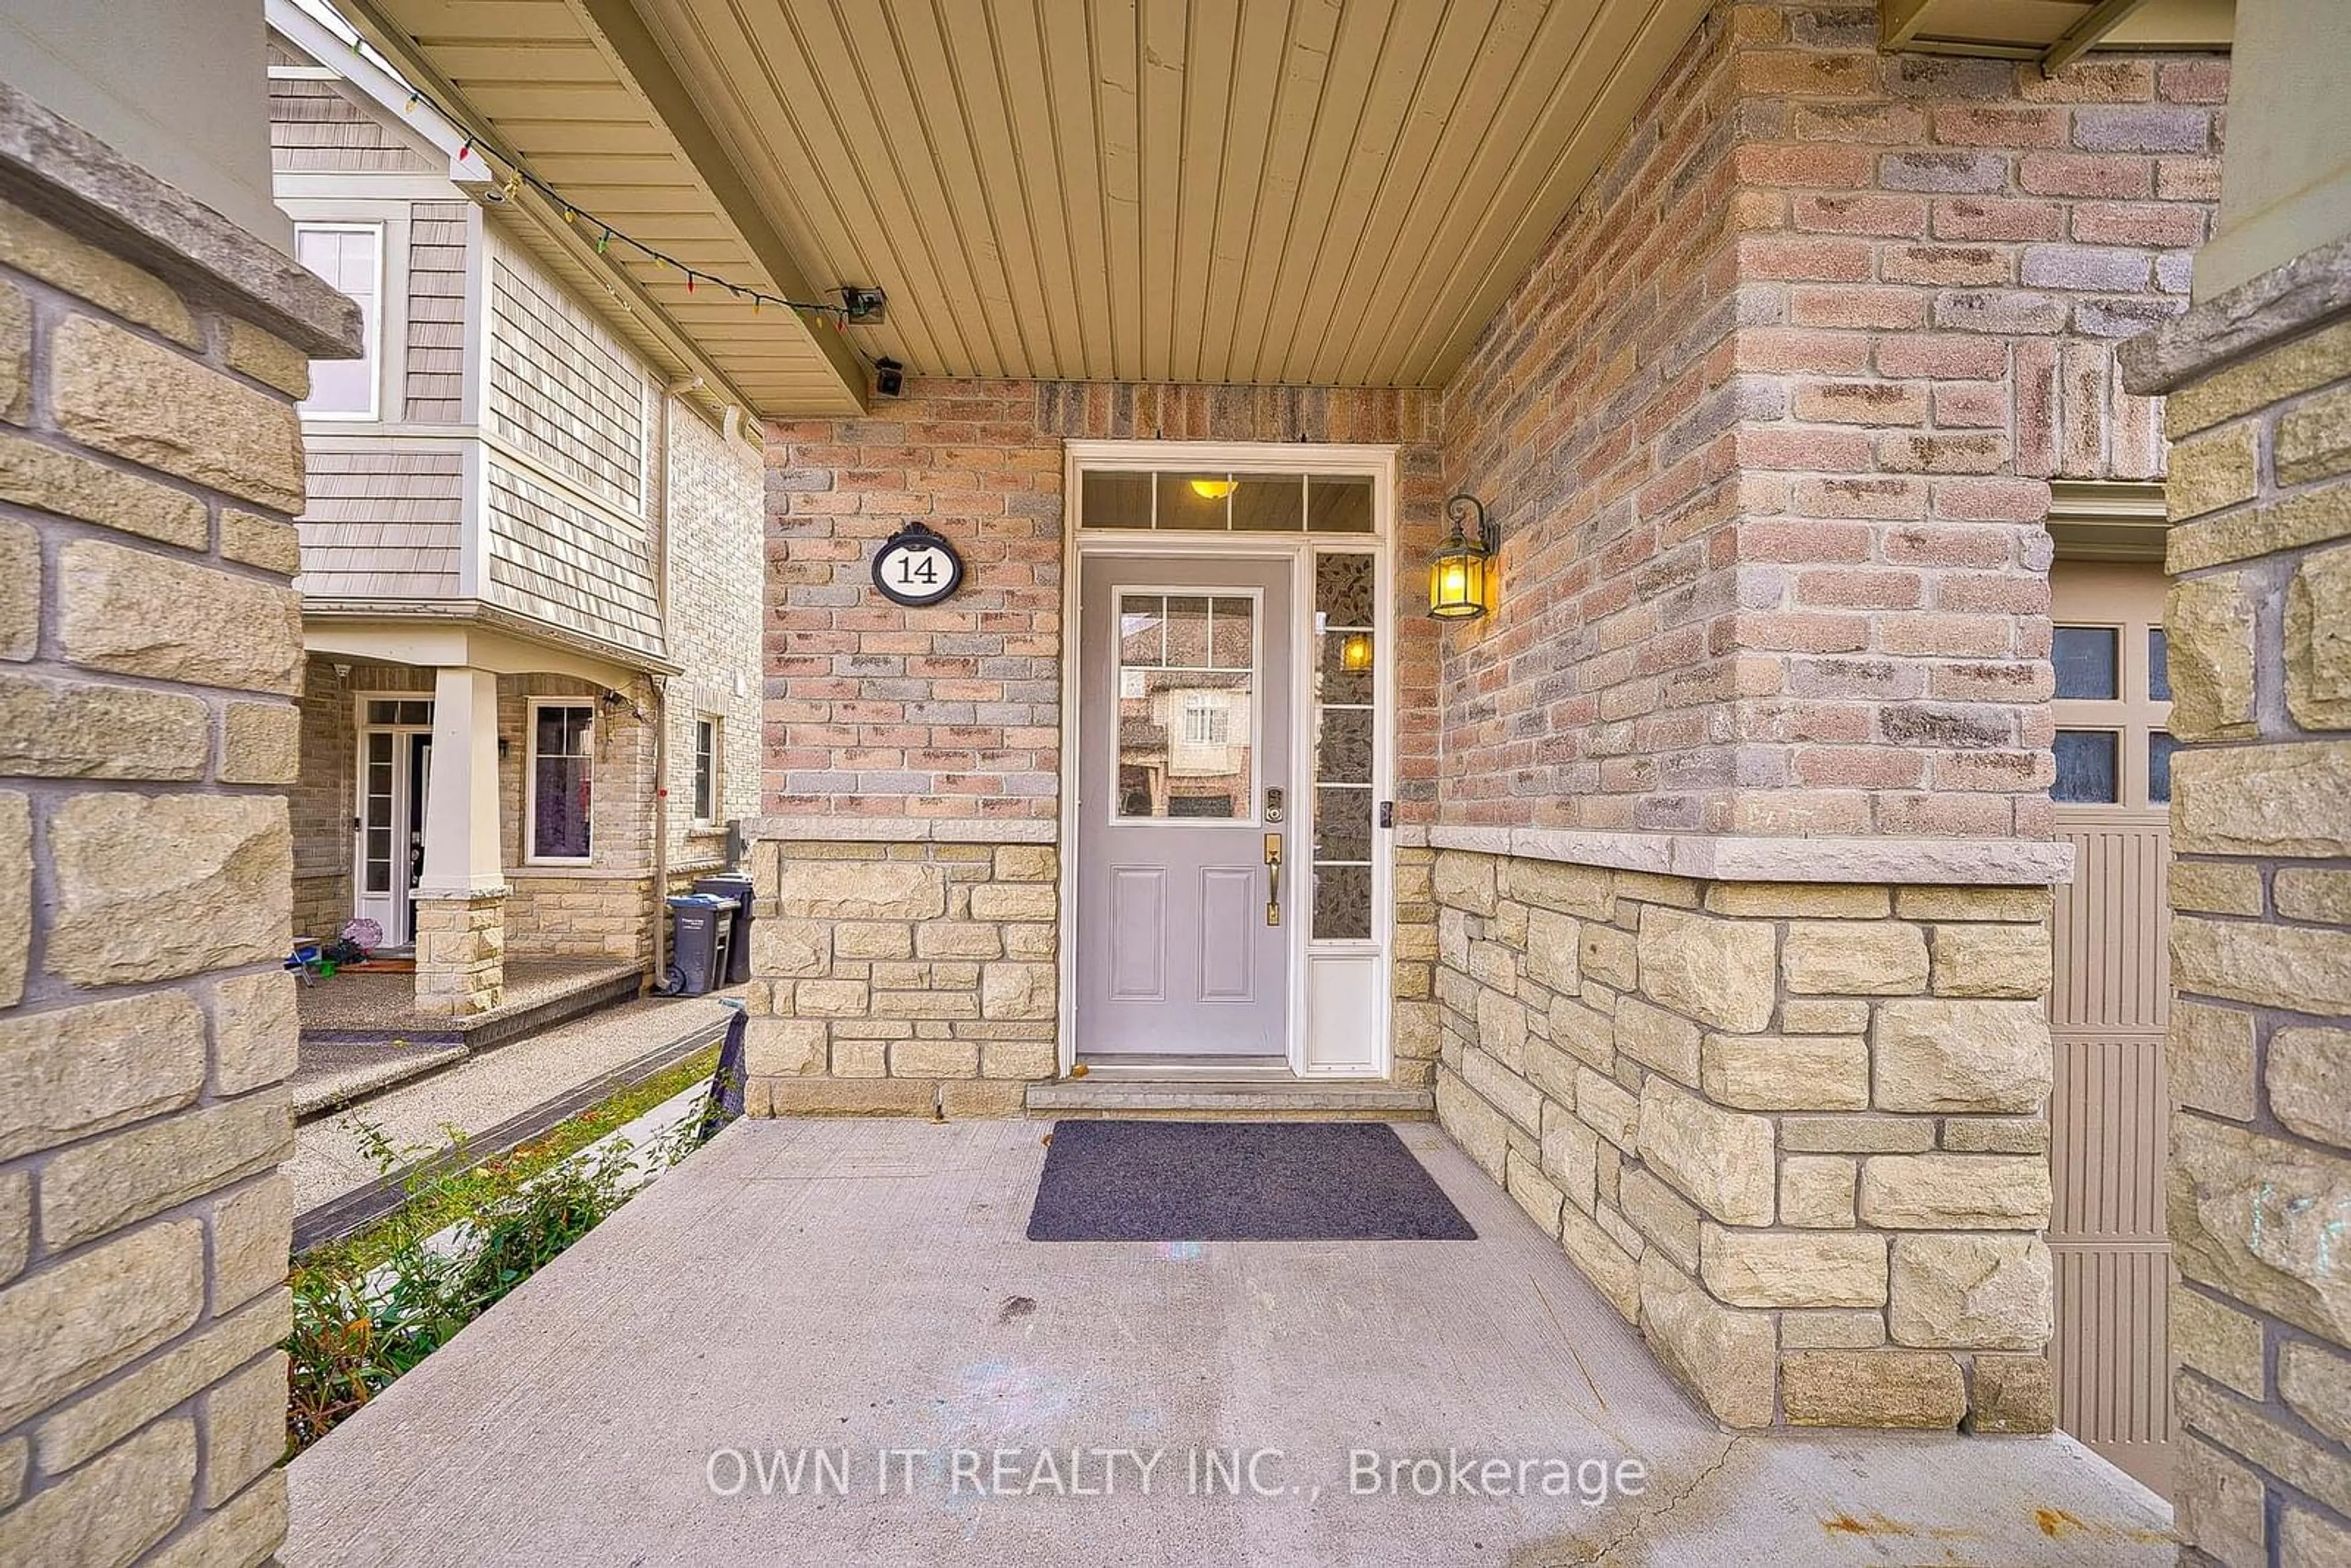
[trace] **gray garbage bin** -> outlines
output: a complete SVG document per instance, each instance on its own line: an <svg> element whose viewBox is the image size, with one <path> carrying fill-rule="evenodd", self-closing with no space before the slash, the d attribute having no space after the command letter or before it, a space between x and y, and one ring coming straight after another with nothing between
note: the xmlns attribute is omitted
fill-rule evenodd
<svg viewBox="0 0 2351 1568"><path fill-rule="evenodd" d="M733 986L750 980L750 928L752 925L753 880L746 873L728 873L694 879L692 892L715 895L726 899L733 904L728 956L720 984Z"/></svg>
<svg viewBox="0 0 2351 1568"><path fill-rule="evenodd" d="M723 974L730 920L727 901L712 894L697 894L673 895L667 901L670 915L669 979L671 995L704 995L715 988Z"/></svg>

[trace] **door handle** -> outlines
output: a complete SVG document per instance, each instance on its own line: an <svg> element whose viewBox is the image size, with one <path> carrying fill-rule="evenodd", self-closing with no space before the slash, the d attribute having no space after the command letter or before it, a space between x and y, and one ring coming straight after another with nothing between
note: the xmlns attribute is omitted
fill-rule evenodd
<svg viewBox="0 0 2351 1568"><path fill-rule="evenodd" d="M1283 839L1280 833L1264 834L1264 858L1269 873L1266 925L1278 927L1281 922L1280 895L1280 875L1283 860Z"/></svg>

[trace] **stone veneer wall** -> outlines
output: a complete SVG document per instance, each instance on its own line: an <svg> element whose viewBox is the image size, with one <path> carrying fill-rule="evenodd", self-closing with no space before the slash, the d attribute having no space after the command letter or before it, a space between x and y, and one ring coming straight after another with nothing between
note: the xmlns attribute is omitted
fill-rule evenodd
<svg viewBox="0 0 2351 1568"><path fill-rule="evenodd" d="M1057 1072L1058 851L1032 843L769 841L758 845L750 860L758 892L747 1045L747 1109L754 1114L849 1113L942 1115L1017 1113L1027 1082Z"/></svg>
<svg viewBox="0 0 2351 1568"><path fill-rule="evenodd" d="M2170 1301L2181 1448L2174 1492L2188 1562L2241 1568L2351 1563L2351 237L2212 300L2133 349L2139 386L2171 392L2168 568L2175 579L2166 613L2175 693L2171 871L2173 1007L2167 1064L2175 1098L2168 1216L2179 1275Z"/></svg>
<svg viewBox="0 0 2351 1568"><path fill-rule="evenodd" d="M1715 883L1446 849L1434 864L1442 1061L1436 1077L1439 1119L1450 1134L1513 1197L1717 1416L1731 1426L1870 1426L2039 1432L2052 1427L2050 1254L2038 1234L2049 1220L2049 902L2046 890Z"/></svg>
<svg viewBox="0 0 2351 1568"><path fill-rule="evenodd" d="M0 1563L246 1563L269 1557L285 1533L284 1435L293 1186L276 1168L293 1145L284 1080L295 1064L294 982L279 967L290 937L291 853L286 791L296 774L300 634L290 576L305 476L294 401L308 386L305 354L353 351L356 311L288 260L0 85Z"/></svg>

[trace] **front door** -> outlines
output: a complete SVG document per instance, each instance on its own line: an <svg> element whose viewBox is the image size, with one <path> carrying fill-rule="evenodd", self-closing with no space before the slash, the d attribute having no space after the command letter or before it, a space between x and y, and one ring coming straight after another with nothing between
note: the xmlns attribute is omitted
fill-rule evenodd
<svg viewBox="0 0 2351 1568"><path fill-rule="evenodd" d="M1293 562L1287 557L1226 559L1088 555L1080 581L1081 637L1076 1041L1079 1056L1286 1057L1294 878L1287 858L1292 812Z"/></svg>
<svg viewBox="0 0 2351 1568"><path fill-rule="evenodd" d="M378 709L404 722L366 725L361 728L355 822L357 843L355 915L376 923L384 946L402 946L413 941L413 892L421 872L431 744L429 723L431 702L403 700L370 703L371 717Z"/></svg>

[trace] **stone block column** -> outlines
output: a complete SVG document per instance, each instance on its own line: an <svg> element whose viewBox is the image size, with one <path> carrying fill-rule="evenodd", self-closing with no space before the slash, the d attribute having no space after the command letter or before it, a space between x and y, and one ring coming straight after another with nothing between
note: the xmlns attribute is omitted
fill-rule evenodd
<svg viewBox="0 0 2351 1568"><path fill-rule="evenodd" d="M501 864L498 827L497 675L486 670L455 667L437 670L424 867L415 897L415 996L418 1011L461 1016L495 1008L504 998L505 904L509 893Z"/></svg>
<svg viewBox="0 0 2351 1568"><path fill-rule="evenodd" d="M1727 1424L2047 1431L2054 1422L2047 1348L2053 1329L2048 1098L2053 1063L2044 1007L2052 964L2047 887L1737 881L1613 869L1544 858L1542 838L1438 829L1435 869L1437 1116L1449 1134L1531 1216L1713 1415ZM1815 848L1760 845L1792 875L1819 870Z"/></svg>
<svg viewBox="0 0 2351 1568"><path fill-rule="evenodd" d="M356 309L289 258L0 85L0 1563L255 1563L270 1557L286 1531L285 1429L293 1186L277 1168L293 1146L284 1082L296 1060L287 788L296 779L300 626L291 576L305 473L295 402L307 388L306 354L348 356L358 345Z"/></svg>
<svg viewBox="0 0 2351 1568"><path fill-rule="evenodd" d="M2171 727L2187 747L2173 758L2173 1008L2167 1059L2175 1098L2168 1213L2180 1274L2170 1301L2181 1448L2176 1500L2189 1563L2255 1565L2351 1562L2351 236L2219 295L2128 350L2137 390L2167 392L2172 452L2167 624L2176 697Z"/></svg>
<svg viewBox="0 0 2351 1568"><path fill-rule="evenodd" d="M1028 1082L1057 1074L1059 854L1050 843L859 841L846 825L831 840L776 839L758 844L751 858L756 891L747 1097L754 1114L998 1115L1019 1113ZM893 823L863 830L894 836L908 830Z"/></svg>

